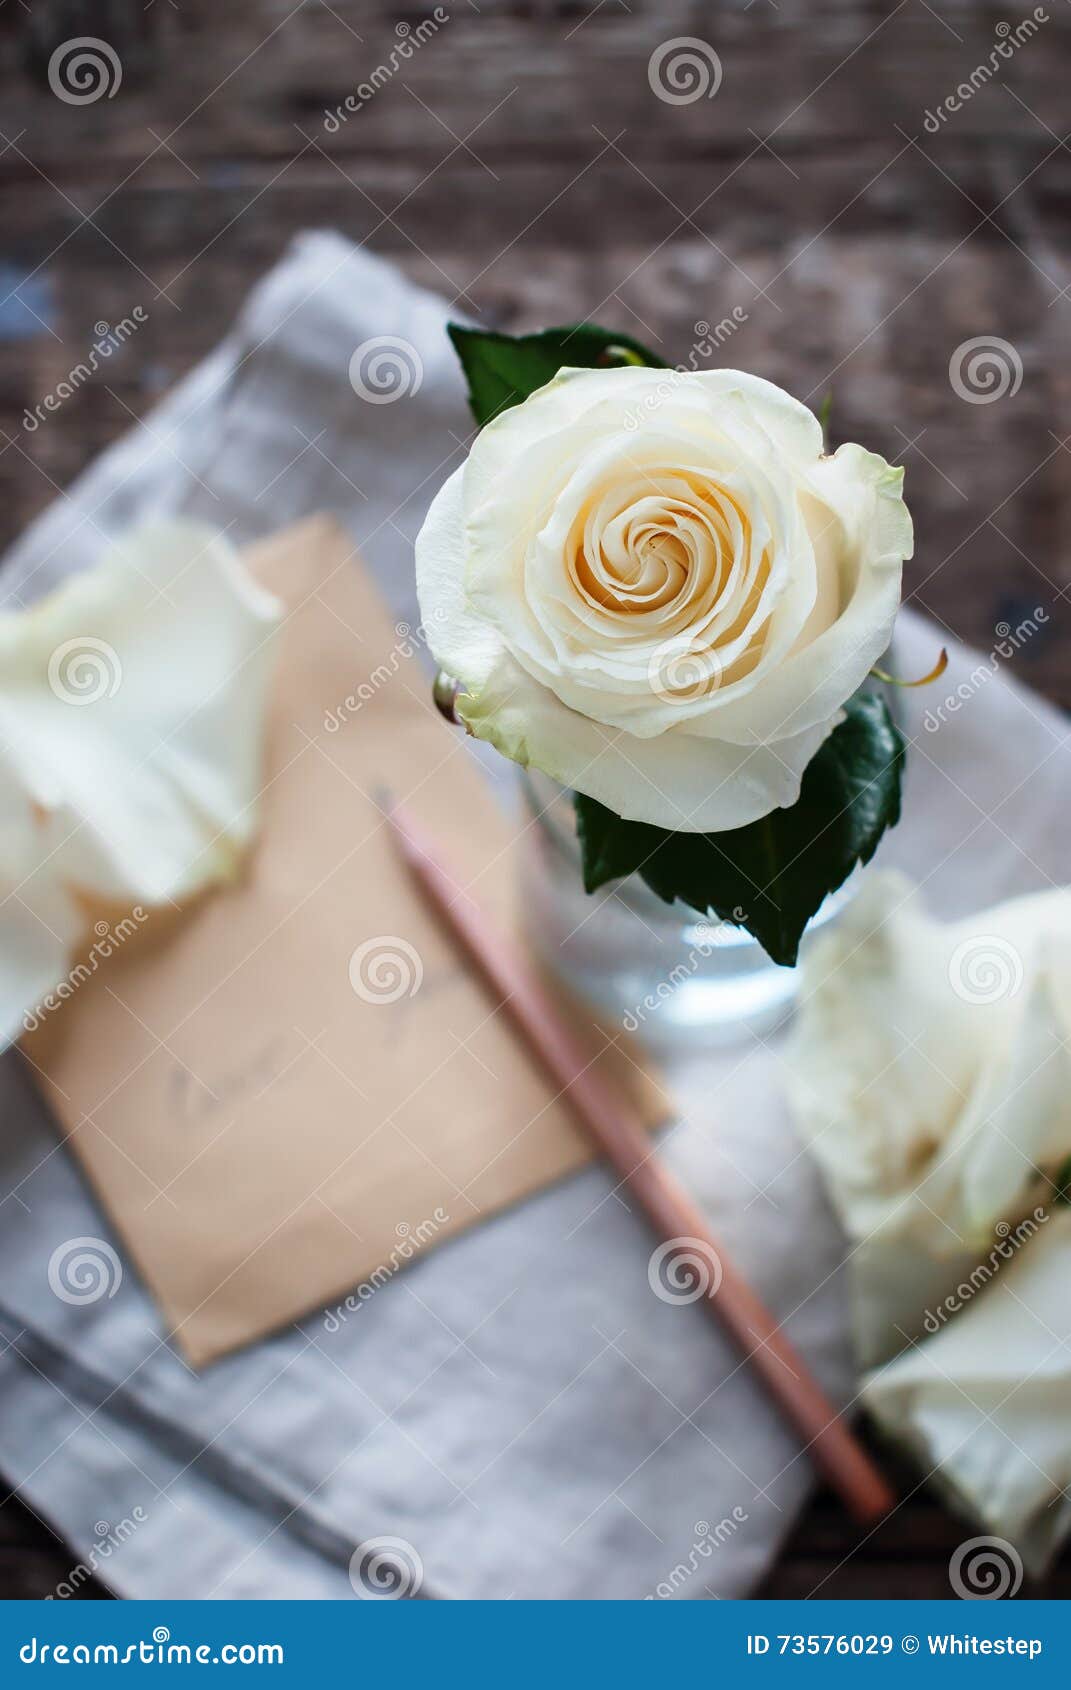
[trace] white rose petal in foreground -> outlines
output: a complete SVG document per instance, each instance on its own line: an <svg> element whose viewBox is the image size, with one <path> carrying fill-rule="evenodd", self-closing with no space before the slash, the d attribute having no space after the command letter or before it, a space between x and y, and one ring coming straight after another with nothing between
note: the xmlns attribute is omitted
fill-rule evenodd
<svg viewBox="0 0 1071 1690"><path fill-rule="evenodd" d="M1071 1425L1067 1413L1071 1334L1071 1225L1054 1199L1071 1147L1071 891L1024 896L950 925L933 922L905 878L886 873L872 876L834 931L818 934L802 960L802 1001L786 1054L789 1098L797 1123L821 1167L850 1244L847 1264L858 1358L871 1368L864 1399L885 1427L909 1444L979 1518L1038 1560L1071 1522L1071 1510L1059 1495L1071 1478Z"/></svg>
<svg viewBox="0 0 1071 1690"><path fill-rule="evenodd" d="M465 463L438 492L417 542L417 587L435 658L461 685L456 712L472 733L628 818L686 832L735 829L797 799L803 772L889 640L912 536L899 470L855 444L824 456L820 424L809 410L766 381L735 371L688 373L632 367L607 370L569 370L482 429Z"/></svg>
<svg viewBox="0 0 1071 1690"><path fill-rule="evenodd" d="M102 562L29 609L0 613L0 1039L8 1043L63 976L86 935L93 906L134 908L181 900L233 874L256 829L264 713L281 605L252 580L231 545L199 525L170 522L143 527L113 549Z"/></svg>
<svg viewBox="0 0 1071 1690"><path fill-rule="evenodd" d="M1071 1296L1071 1214L1057 1209L1037 1230L1036 1237L1011 1254L984 1293L969 1301L938 1333L871 1374L865 1383L861 1400L889 1433L905 1444L953 1501L991 1532L1014 1543L1033 1575L1039 1576L1071 1526ZM985 1590L982 1567L978 1568L976 1589Z"/></svg>
<svg viewBox="0 0 1071 1690"><path fill-rule="evenodd" d="M909 1338L925 1336L923 1314L959 1283L963 1272L1001 1241L997 1229L1053 1197L1050 1180L1071 1148L1071 891L1025 896L948 926L930 919L906 878L889 872L871 876L834 930L817 935L804 957L799 1011L786 1053L789 1099L795 1118L821 1168L853 1248L850 1265L859 1352L864 1363L885 1359Z"/></svg>

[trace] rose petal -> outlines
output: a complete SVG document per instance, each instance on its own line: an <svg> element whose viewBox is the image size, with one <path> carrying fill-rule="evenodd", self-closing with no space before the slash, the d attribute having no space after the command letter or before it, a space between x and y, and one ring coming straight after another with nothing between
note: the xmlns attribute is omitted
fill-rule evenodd
<svg viewBox="0 0 1071 1690"><path fill-rule="evenodd" d="M687 831L718 831L741 826L797 800L803 772L831 729L824 726L773 747L746 748L697 738L677 729L645 740L595 721L567 707L504 652L498 664L478 690L458 698L458 713L473 734L487 740L512 759L539 768L567 787L591 796L624 818Z"/></svg>
<svg viewBox="0 0 1071 1690"><path fill-rule="evenodd" d="M809 411L771 384L734 370L693 374L632 368L606 371L568 370L479 433L465 467L436 499L418 545L418 585L426 623L436 611L444 620L431 639L436 656L466 686L459 710L475 731L629 815L677 828L731 827L795 800L804 765L835 725L841 707L886 647L912 536L900 493L902 474L856 446L823 459L821 427ZM600 791L583 784L586 768L598 759ZM611 757L608 747L618 732L626 736Z"/></svg>
<svg viewBox="0 0 1071 1690"><path fill-rule="evenodd" d="M824 719L860 686L889 643L901 593L902 564L912 551L912 524L902 497L903 472L856 445L846 445L816 468L807 485L828 515L815 538L824 570L837 569L844 603L840 615L809 643L802 642L770 675L766 685L738 702L726 698L711 731L740 744L801 732Z"/></svg>
<svg viewBox="0 0 1071 1690"><path fill-rule="evenodd" d="M189 896L215 881L230 878L255 831L261 775L262 726L281 605L250 578L231 547L210 531L191 524L169 523L140 529L101 562L28 610L0 615L0 788L4 812L0 845L0 1037L13 1037L23 1014L60 982L87 924L85 902L95 899L138 907Z"/></svg>

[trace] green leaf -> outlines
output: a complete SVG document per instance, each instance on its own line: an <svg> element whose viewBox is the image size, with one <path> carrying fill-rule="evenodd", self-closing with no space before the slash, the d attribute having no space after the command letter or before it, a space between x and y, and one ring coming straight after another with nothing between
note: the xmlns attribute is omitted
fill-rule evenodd
<svg viewBox="0 0 1071 1690"><path fill-rule="evenodd" d="M677 898L697 911L748 929L777 964L794 965L804 929L827 895L841 885L857 863L869 862L885 829L899 821L904 742L881 697L861 693L847 703L845 720L836 728L805 770L798 802L739 829L707 834L687 833L624 820L594 800L578 793L575 803L586 890L593 892L609 881L637 873L668 904Z"/></svg>
<svg viewBox="0 0 1071 1690"><path fill-rule="evenodd" d="M448 332L463 366L468 383L470 404L479 428L553 379L562 367L611 367L630 364L667 368L663 360L629 336L586 324L553 328L520 337L449 324Z"/></svg>

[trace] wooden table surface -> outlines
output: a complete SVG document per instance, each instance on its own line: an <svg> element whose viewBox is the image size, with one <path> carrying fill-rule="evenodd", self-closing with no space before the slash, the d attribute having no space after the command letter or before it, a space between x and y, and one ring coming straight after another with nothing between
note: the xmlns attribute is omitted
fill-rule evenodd
<svg viewBox="0 0 1071 1690"><path fill-rule="evenodd" d="M983 651L1042 606L1048 618L1009 660L1016 674L1064 705L1071 703L1067 605L1071 462L1071 151L1066 134L1071 15L1063 0L1032 12L959 0L732 0L717 7L666 0L459 0L435 9L361 0L41 0L0 8L0 284L0 541L7 542L219 339L246 291L300 229L331 225L389 257L485 324L516 329L588 317L633 332L679 362L720 323L718 361L759 371L815 405L832 389L834 438L859 438L905 466L918 543L907 595ZM768 1595L948 1595L948 1556L966 1533L923 1491L862 1545L828 1497L809 1508L766 1587ZM0 1511L0 1594L44 1595L63 1577L71 1558L46 1527L12 1499ZM55 49L84 34L103 38L119 57L119 84L89 100L58 81ZM33 410L135 306L146 320L104 367L34 428ZM658 50L683 36L705 41L706 93L684 102L658 80ZM1071 1561L1034 1592L1071 1596ZM1018 41L1007 29L1025 17L1036 22Z"/></svg>

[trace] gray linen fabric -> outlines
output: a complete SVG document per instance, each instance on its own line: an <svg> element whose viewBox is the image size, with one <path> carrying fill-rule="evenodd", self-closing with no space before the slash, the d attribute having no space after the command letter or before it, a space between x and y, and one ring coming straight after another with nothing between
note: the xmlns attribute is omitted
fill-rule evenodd
<svg viewBox="0 0 1071 1690"><path fill-rule="evenodd" d="M68 1238L111 1235L15 1056L0 1063L4 1124L0 1139L0 1468L88 1561L124 1519L135 1527L99 1567L118 1593L135 1597L352 1597L347 1565L357 1544L383 1535L407 1539L424 1563L422 1594L441 1597L641 1598L669 1582L681 1598L746 1595L766 1568L813 1481L806 1458L727 1343L697 1309L663 1305L647 1286L648 1236L601 1169L590 1170L416 1260L334 1333L316 1316L194 1377L164 1338L156 1310L129 1266L114 1298L74 1307L53 1296L46 1276L51 1252ZM335 512L361 545L396 615L416 622L411 545L430 496L458 459L469 427L441 302L333 234L303 236L248 300L228 340L139 427L107 453L11 550L0 583L3 602L22 603L97 556L106 538L149 512L180 511L217 524L240 543L319 510ZM852 1383L837 1229L780 1101L777 1038L682 1065L672 1077L683 1111L664 1148L832 1394L847 1401ZM1065 724L1046 704L995 674L937 732L917 731L905 820L881 853L923 882L932 909L953 915L1062 876L1059 792L1070 772ZM363 402L349 382L350 354L376 335L409 342L423 371L419 385L392 405ZM907 673L926 671L942 635L905 613L898 659ZM971 673L977 658L956 648L947 678L922 698L906 695L910 726ZM710 1554L699 1548L723 1519L732 1523ZM494 780L509 772L482 756Z"/></svg>

